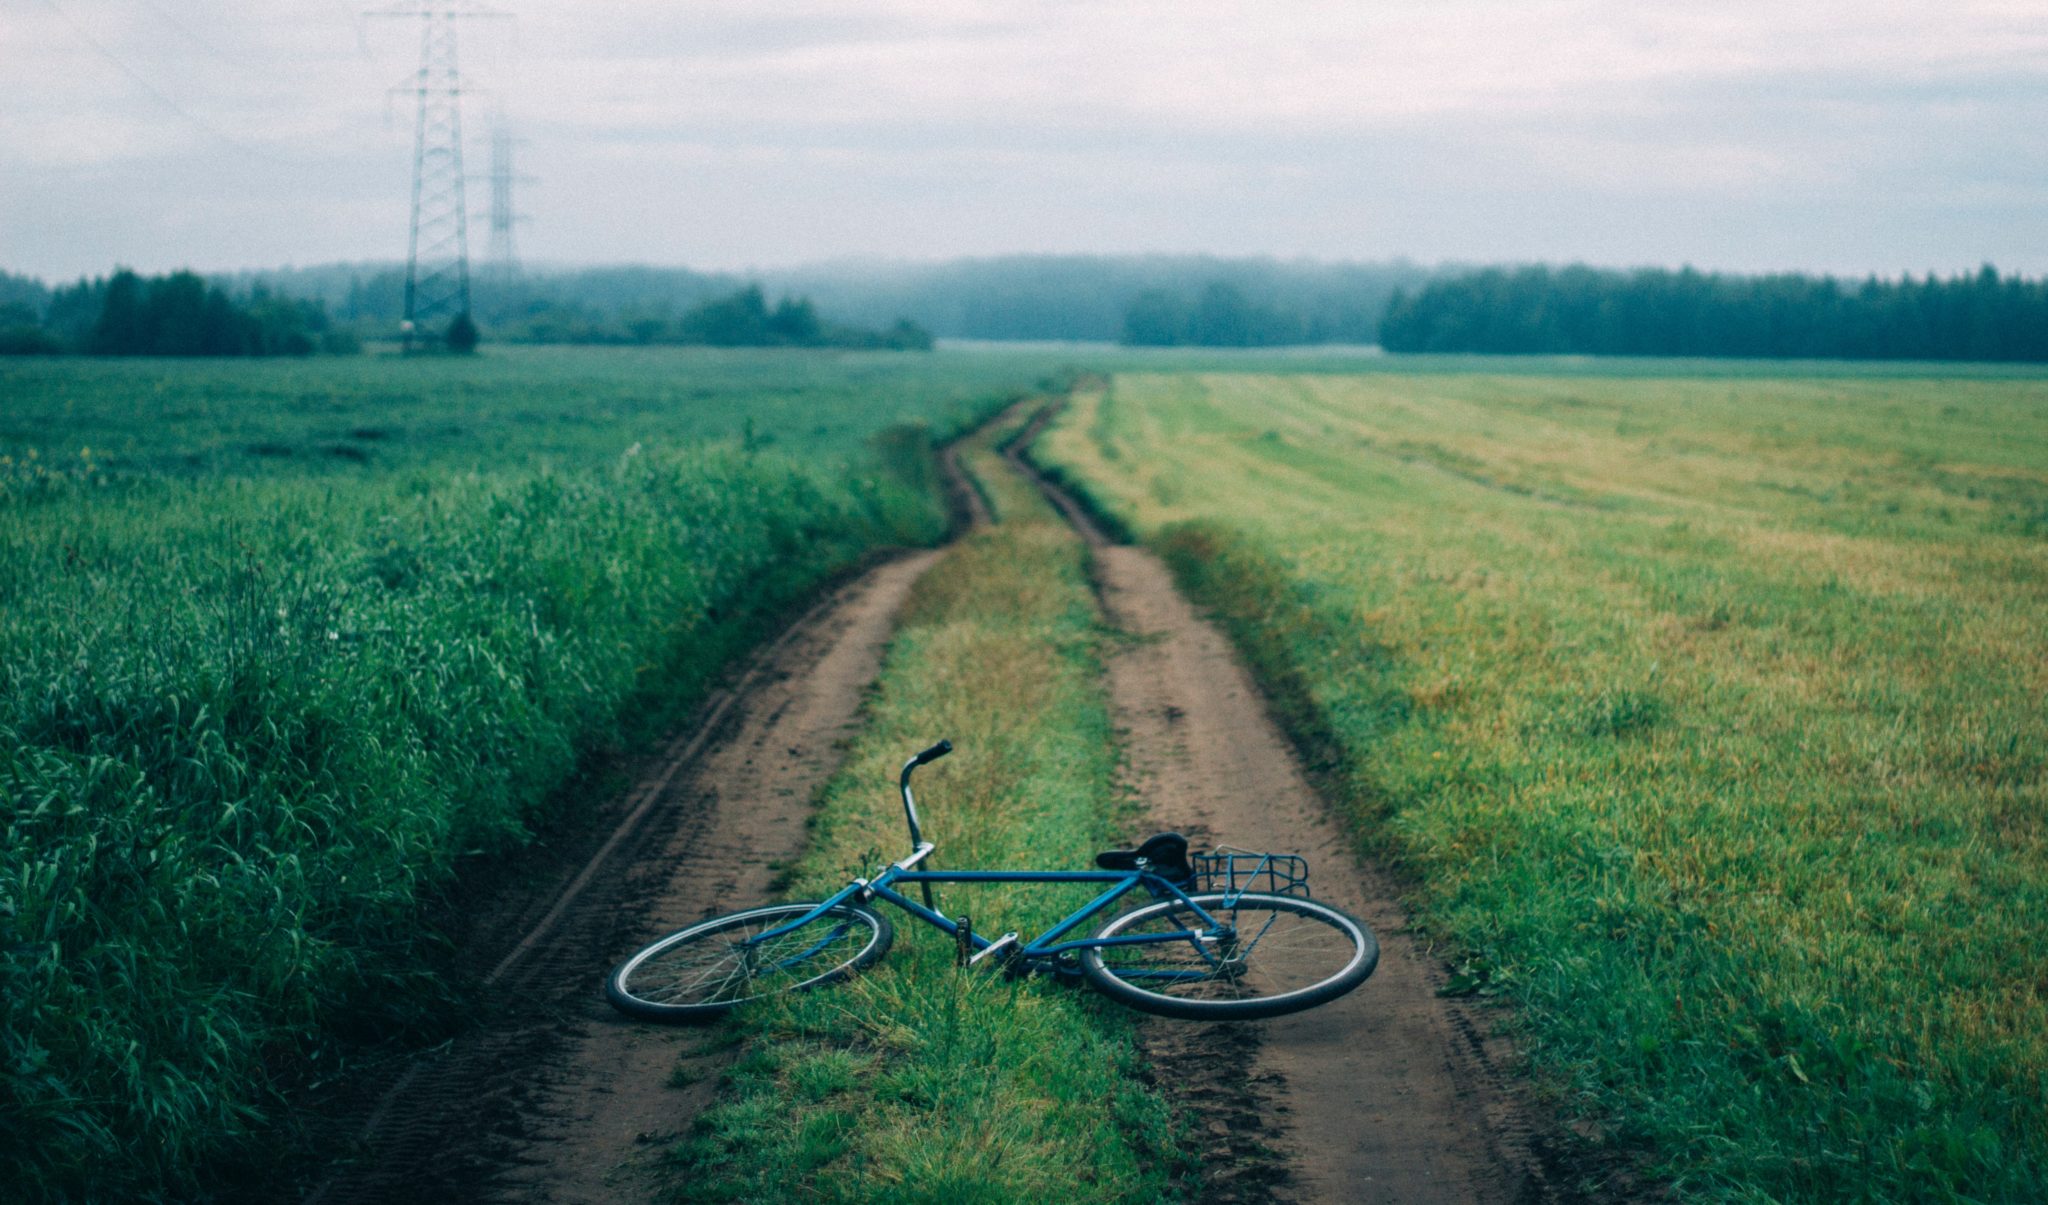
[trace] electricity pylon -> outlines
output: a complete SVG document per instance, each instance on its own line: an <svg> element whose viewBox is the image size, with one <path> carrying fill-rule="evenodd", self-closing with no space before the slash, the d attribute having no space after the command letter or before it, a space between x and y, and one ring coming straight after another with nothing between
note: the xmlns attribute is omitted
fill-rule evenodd
<svg viewBox="0 0 2048 1205"><path fill-rule="evenodd" d="M525 217L516 210L513 194L515 184L530 183L533 177L518 174L514 167L515 150L519 140L514 139L501 108L494 118L489 182L490 192L488 259L493 271L502 279L509 279L519 274L514 232L516 224Z"/></svg>
<svg viewBox="0 0 2048 1205"><path fill-rule="evenodd" d="M461 106L463 90L457 55L457 23L464 18L503 18L509 14L484 9L470 0L408 0L391 8L372 12L369 16L415 18L421 22L420 60L416 73L393 91L414 93L417 100L415 150L403 333L405 350L411 352L417 342L430 346L444 339L452 322L471 313Z"/></svg>

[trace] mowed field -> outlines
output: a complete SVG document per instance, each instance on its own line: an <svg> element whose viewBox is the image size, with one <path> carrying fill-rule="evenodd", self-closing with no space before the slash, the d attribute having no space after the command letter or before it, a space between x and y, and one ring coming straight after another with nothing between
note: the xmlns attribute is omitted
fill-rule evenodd
<svg viewBox="0 0 2048 1205"><path fill-rule="evenodd" d="M1361 839L1409 875L1419 916L1457 965L1448 989L1510 1000L1533 1063L1560 1106L1700 1199L2032 1201L2048 1187L2048 710L2048 380L1839 375L1802 365L1797 376L1564 375L1128 374L1080 395L1035 455L1086 489L1100 509L1166 554L1189 589L1226 619L1349 809Z"/></svg>
<svg viewBox="0 0 2048 1205"><path fill-rule="evenodd" d="M8 1199L187 1199L242 1178L258 1196L276 1157L280 1093L335 1079L366 1046L431 1040L459 1022L465 997L438 972L445 956L428 914L463 862L517 848L574 802L564 784L692 707L726 660L757 641L782 611L879 547L937 541L947 527L930 442L965 429L1036 383L1048 364L1040 357L532 350L457 360L346 359L291 362L0 360L0 1182Z"/></svg>

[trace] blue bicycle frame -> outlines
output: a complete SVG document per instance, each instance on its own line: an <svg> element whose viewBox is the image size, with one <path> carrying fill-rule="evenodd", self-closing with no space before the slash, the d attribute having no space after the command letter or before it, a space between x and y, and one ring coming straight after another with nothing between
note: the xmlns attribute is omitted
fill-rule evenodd
<svg viewBox="0 0 2048 1205"><path fill-rule="evenodd" d="M914 851L911 855L886 867L871 880L858 878L801 917L757 935L748 944L757 945L796 930L842 904L881 898L958 939L962 926L933 909L930 885L940 883L1103 883L1107 889L1045 933L1018 947L1009 961L1042 970L1062 955L1088 948L1187 941L1213 966L1227 960L1235 940L1235 930L1208 913L1179 885L1141 866L1133 870L1057 871L921 871L914 868L935 850L934 844L923 839L909 782L914 768L950 753L950 742L943 741L907 761L899 782ZM1142 885L1157 899L1177 898L1197 916L1204 928L1153 932L1140 935L1062 940L1083 922ZM976 959L1017 938L1014 933L992 940L978 932L967 932ZM1202 978L1206 972L1191 969L1127 973L1126 977ZM921 885L923 905L892 889L901 882ZM814 953L813 949L779 961L796 965Z"/></svg>

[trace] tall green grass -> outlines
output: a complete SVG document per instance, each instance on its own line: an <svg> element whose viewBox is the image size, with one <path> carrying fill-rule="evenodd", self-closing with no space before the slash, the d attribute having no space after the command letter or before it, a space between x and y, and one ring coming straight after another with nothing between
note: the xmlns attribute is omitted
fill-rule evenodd
<svg viewBox="0 0 2048 1205"><path fill-rule="evenodd" d="M0 357L0 456L23 460L33 451L44 464L95 463L105 475L331 477L344 480L387 473L585 467L607 463L630 447L728 440L805 459L841 459L882 428L924 424L942 439L971 425L988 397L1032 388L1059 364L1047 353L928 354L687 349L495 347L473 357L411 358L376 356L260 361Z"/></svg>
<svg viewBox="0 0 2048 1205"><path fill-rule="evenodd" d="M1458 954L1451 989L1511 999L1544 1083L1693 1200L2038 1200L2048 1182L2048 1033L2041 917L2048 914L2048 748L2042 627L2048 611L2048 409L2038 382L1898 379L1867 375L1754 381L1505 377L1118 377L1111 394L1085 394L1045 451L1172 561L1190 590L1221 613L1344 793L1362 838L1415 875L1422 921Z"/></svg>
<svg viewBox="0 0 2048 1205"><path fill-rule="evenodd" d="M997 971L955 969L951 939L899 913L896 947L877 968L841 987L757 1007L736 1021L747 1050L727 1074L726 1092L668 1158L673 1199L695 1201L1041 1202L1059 1197L1136 1203L1175 1198L1192 1171L1177 1153L1171 1107L1145 1085L1131 1018L1075 984L1005 980ZM920 774L920 809L939 864L956 868L1079 868L1126 831L1114 780L1115 750L1097 653L1100 632L1078 541L984 448L969 457L1006 522L959 545L916 587L849 763L824 792L809 853L792 872L792 898L818 898L908 849L894 778L904 755L945 735L959 751ZM1094 893L1090 889L940 886L941 910L971 916L979 932L1041 931Z"/></svg>
<svg viewBox="0 0 2048 1205"><path fill-rule="evenodd" d="M734 448L633 452L602 468L481 475L392 475L372 480L97 484L93 476L19 476L0 496L0 1179L10 1200L189 1198L221 1167L259 1150L279 1092L362 1040L436 1022L446 1005L422 911L462 859L526 842L581 759L654 714L686 706L767 617L880 543L931 541L944 527L923 440L889 439L884 449L922 484L872 469L819 474L775 455Z"/></svg>

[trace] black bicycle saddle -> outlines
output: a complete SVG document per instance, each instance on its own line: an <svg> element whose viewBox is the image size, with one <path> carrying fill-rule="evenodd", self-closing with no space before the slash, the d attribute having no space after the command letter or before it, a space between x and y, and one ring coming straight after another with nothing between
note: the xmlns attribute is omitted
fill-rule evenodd
<svg viewBox="0 0 2048 1205"><path fill-rule="evenodd" d="M1138 858L1144 859L1152 871L1171 881L1183 883L1193 878L1194 872L1188 860L1188 838L1176 832L1166 832L1150 837L1134 849L1117 849L1099 853L1095 861L1100 868L1111 870L1135 870Z"/></svg>

